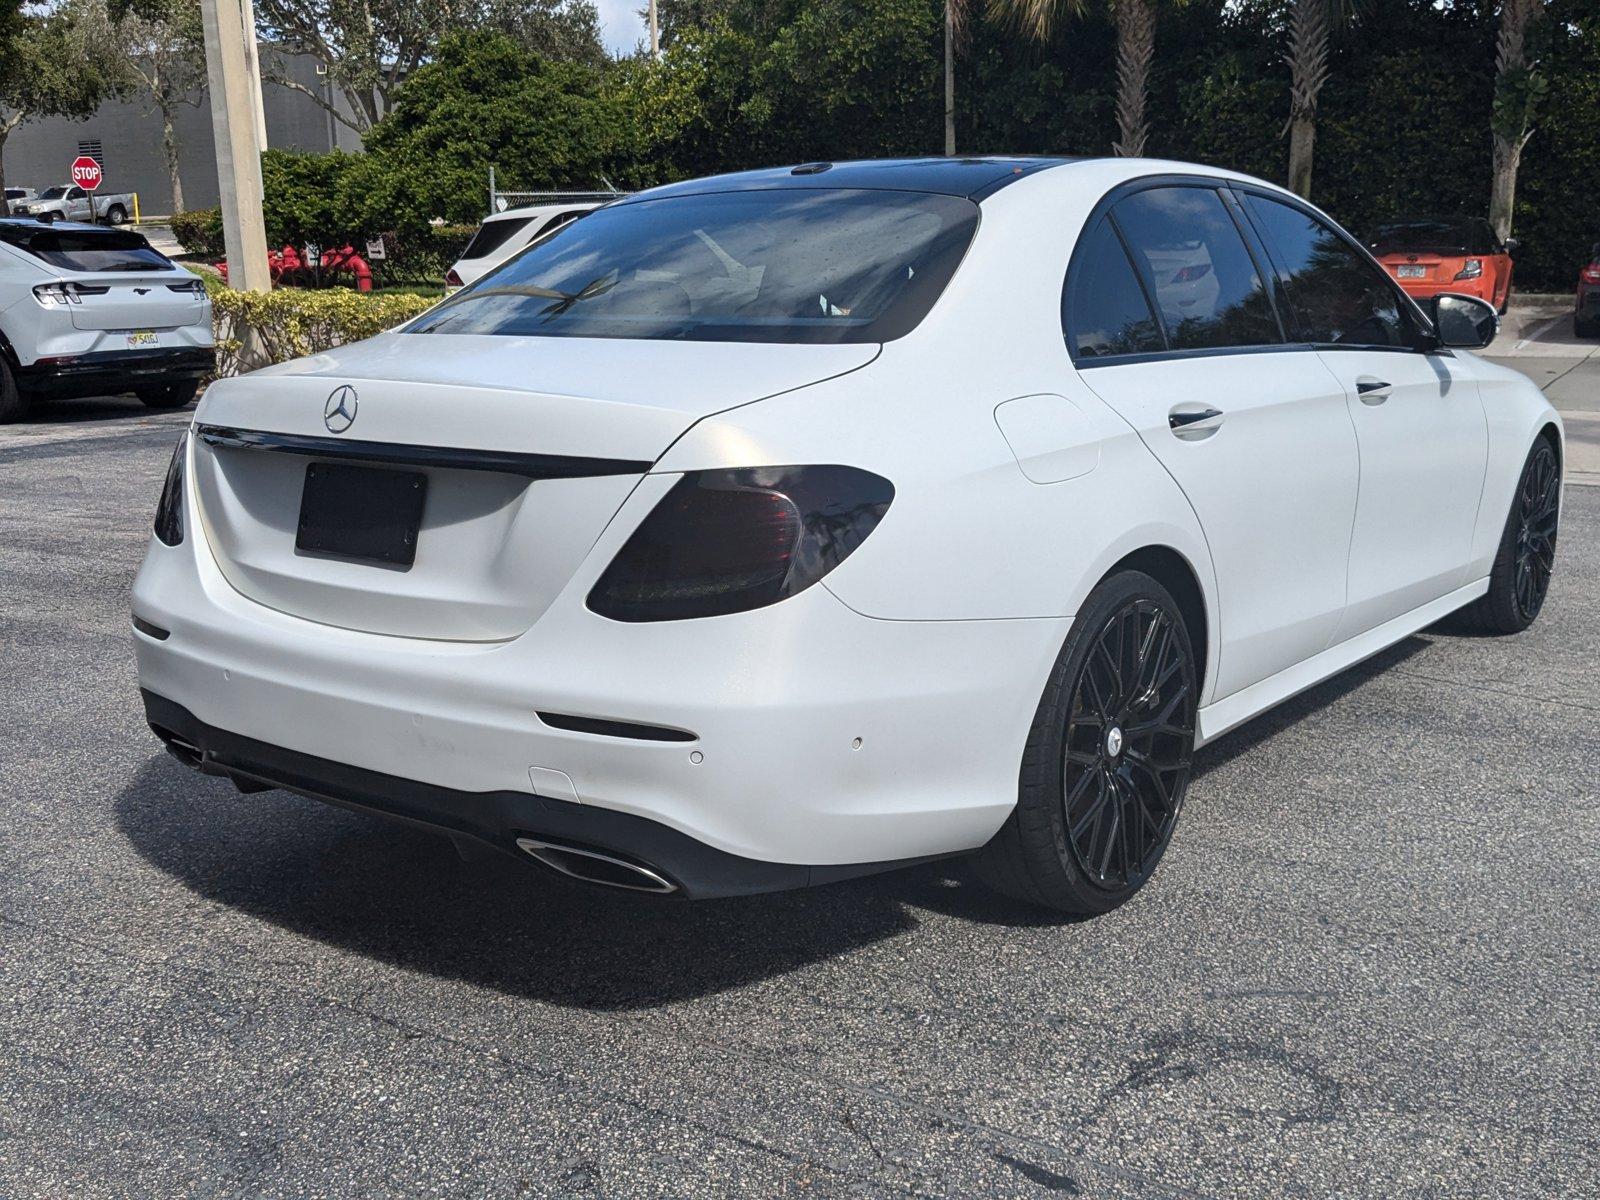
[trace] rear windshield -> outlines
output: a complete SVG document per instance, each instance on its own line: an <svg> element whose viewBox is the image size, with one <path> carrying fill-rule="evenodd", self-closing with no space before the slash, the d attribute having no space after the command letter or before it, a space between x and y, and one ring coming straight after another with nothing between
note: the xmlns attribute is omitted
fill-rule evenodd
<svg viewBox="0 0 1600 1200"><path fill-rule="evenodd" d="M172 262L150 246L142 235L128 231L110 230L60 230L41 225L6 224L0 227L0 240L60 269L81 272L134 271L169 268Z"/></svg>
<svg viewBox="0 0 1600 1200"><path fill-rule="evenodd" d="M1487 222L1470 218L1419 218L1391 222L1378 227L1371 240L1371 247L1376 255L1403 252L1418 252L1452 255L1494 253L1494 239Z"/></svg>
<svg viewBox="0 0 1600 1200"><path fill-rule="evenodd" d="M408 332L762 342L872 342L893 339L914 328L943 291L978 225L978 206L965 198L909 192L844 189L779 189L674 197L610 205L572 223L442 303L410 326Z"/></svg>
<svg viewBox="0 0 1600 1200"><path fill-rule="evenodd" d="M525 228L533 218L529 217L506 218L485 222L469 242L460 256L464 259L473 259L485 256L502 246L517 232Z"/></svg>

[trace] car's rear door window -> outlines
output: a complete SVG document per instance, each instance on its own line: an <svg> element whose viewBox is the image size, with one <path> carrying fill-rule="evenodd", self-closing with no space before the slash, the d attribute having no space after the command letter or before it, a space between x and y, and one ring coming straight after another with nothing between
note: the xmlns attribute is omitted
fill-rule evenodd
<svg viewBox="0 0 1600 1200"><path fill-rule="evenodd" d="M1359 252L1330 225L1304 210L1251 192L1243 200L1284 272L1283 284L1303 339L1320 345L1407 348L1417 345L1419 330L1407 304L1389 276Z"/></svg>
<svg viewBox="0 0 1600 1200"><path fill-rule="evenodd" d="M1266 285L1234 221L1218 193L1213 188L1172 186L1147 188L1116 203L1111 213L1151 292L1172 351L1282 344L1284 339Z"/></svg>
<svg viewBox="0 0 1600 1200"><path fill-rule="evenodd" d="M407 332L766 342L877 342L904 335L923 318L955 271L977 227L978 206L962 196L886 190L795 188L705 194L637 200L602 207L525 251L413 322Z"/></svg>
<svg viewBox="0 0 1600 1200"><path fill-rule="evenodd" d="M1102 217L1083 237L1075 253L1067 287L1063 290L1063 325L1071 352L1080 359L1163 351L1166 347L1165 339L1110 217Z"/></svg>

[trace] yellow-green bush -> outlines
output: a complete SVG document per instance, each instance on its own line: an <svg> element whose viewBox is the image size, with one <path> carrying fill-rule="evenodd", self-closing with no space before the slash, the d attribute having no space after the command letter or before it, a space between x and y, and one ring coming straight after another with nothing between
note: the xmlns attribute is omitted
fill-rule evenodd
<svg viewBox="0 0 1600 1200"><path fill-rule="evenodd" d="M233 291L213 274L197 272L205 282L212 302L219 377L240 373L239 356L246 328L257 332L267 362L282 362L371 337L415 317L436 301L407 293L363 293L338 287L311 291L285 288L266 293Z"/></svg>

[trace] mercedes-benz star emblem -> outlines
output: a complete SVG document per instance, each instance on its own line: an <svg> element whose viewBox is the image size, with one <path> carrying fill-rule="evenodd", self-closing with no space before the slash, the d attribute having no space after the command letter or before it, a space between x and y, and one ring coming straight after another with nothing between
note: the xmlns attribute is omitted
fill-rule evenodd
<svg viewBox="0 0 1600 1200"><path fill-rule="evenodd" d="M356 417L358 409L358 398L355 389L347 384L338 388L329 395L324 410L324 423L328 430L335 434L343 433L351 427Z"/></svg>

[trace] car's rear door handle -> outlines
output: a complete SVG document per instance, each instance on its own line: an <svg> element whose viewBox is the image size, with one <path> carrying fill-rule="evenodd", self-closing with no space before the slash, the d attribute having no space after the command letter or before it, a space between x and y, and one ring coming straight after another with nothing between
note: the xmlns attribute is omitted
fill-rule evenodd
<svg viewBox="0 0 1600 1200"><path fill-rule="evenodd" d="M1390 383L1369 376L1365 376L1358 379L1356 384L1358 395L1362 403L1372 406L1380 405L1389 398L1393 387Z"/></svg>
<svg viewBox="0 0 1600 1200"><path fill-rule="evenodd" d="M1187 403L1174 407L1169 413L1169 427L1175 437L1190 441L1199 441L1212 436L1221 425L1224 415L1220 410L1199 404Z"/></svg>

